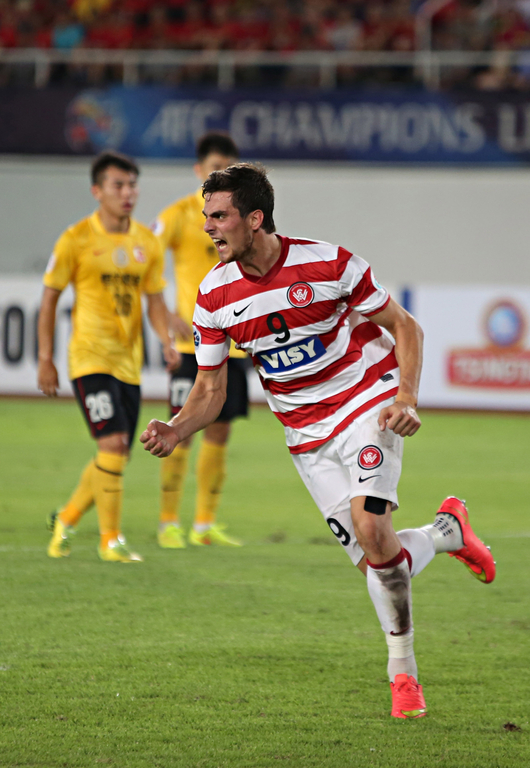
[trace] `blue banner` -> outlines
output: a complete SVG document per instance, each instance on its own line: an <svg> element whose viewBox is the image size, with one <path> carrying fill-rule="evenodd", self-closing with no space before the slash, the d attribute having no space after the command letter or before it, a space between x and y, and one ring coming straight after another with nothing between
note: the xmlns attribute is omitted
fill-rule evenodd
<svg viewBox="0 0 530 768"><path fill-rule="evenodd" d="M63 91L5 91L0 108L0 152L91 154L109 146L139 158L193 158L196 139L207 130L220 129L230 132L240 148L242 156L249 159L334 160L380 163L479 164L515 165L530 163L530 95L511 93L458 92L441 94L415 91L404 92L328 91L194 90L155 86L132 88L117 86L103 90Z"/></svg>

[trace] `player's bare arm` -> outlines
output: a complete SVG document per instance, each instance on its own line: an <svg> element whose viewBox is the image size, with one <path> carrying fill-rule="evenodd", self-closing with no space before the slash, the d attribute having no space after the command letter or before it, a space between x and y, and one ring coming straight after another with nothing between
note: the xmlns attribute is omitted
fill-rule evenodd
<svg viewBox="0 0 530 768"><path fill-rule="evenodd" d="M168 319L169 313L162 293L157 293L153 294L147 294L148 312L149 322L157 334L163 346L163 354L167 365L166 368L169 371L177 367L180 361L180 356L173 346L169 328Z"/></svg>
<svg viewBox="0 0 530 768"><path fill-rule="evenodd" d="M59 386L59 381L57 371L53 361L53 345L56 316L56 309L61 291L45 286L39 311L38 330L38 387L46 396L55 397Z"/></svg>
<svg viewBox="0 0 530 768"><path fill-rule="evenodd" d="M422 365L423 333L421 328L415 319L392 299L383 311L372 316L371 320L387 330L395 340L395 351L400 370L400 385L394 404L382 410L379 417L379 424L382 431L388 428L402 436L413 436L421 426L421 422L416 412L419 384Z"/></svg>
<svg viewBox="0 0 530 768"><path fill-rule="evenodd" d="M227 376L227 366L225 362L221 367L213 370L199 370L193 387L184 406L177 416L172 419L167 423L157 420L152 420L140 437L140 441L144 444L144 449L161 458L170 455L177 445L215 421L221 410L226 398Z"/></svg>

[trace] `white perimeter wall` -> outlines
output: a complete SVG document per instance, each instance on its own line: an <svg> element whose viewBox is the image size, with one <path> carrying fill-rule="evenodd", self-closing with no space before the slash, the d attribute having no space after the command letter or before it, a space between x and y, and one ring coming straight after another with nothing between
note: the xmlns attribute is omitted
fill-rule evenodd
<svg viewBox="0 0 530 768"><path fill-rule="evenodd" d="M379 280L392 288L418 284L530 284L530 170L483 170L376 168L323 164L312 165L272 162L268 164L277 199L276 224L281 233L332 241L353 250L371 263ZM23 159L0 157L0 274L42 272L57 235L70 224L88 214L93 208L88 179L89 160ZM143 162L137 218L148 223L167 203L193 190L197 183L188 164Z"/></svg>

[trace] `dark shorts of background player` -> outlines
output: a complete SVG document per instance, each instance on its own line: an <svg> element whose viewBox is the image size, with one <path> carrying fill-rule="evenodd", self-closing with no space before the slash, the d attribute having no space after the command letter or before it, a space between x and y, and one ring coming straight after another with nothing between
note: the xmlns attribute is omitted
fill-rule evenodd
<svg viewBox="0 0 530 768"><path fill-rule="evenodd" d="M227 365L227 398L216 422L229 422L238 417L246 417L248 413L248 396L247 373L250 363L249 358L229 358ZM196 358L194 354L182 354L182 362L179 368L172 373L170 384L170 417L175 416L182 408L195 381L198 369Z"/></svg>
<svg viewBox="0 0 530 768"><path fill-rule="evenodd" d="M139 415L140 401L140 386L125 383L108 374L91 374L76 379L72 381L76 397L94 439L121 432L127 433L129 437L129 448L133 441Z"/></svg>

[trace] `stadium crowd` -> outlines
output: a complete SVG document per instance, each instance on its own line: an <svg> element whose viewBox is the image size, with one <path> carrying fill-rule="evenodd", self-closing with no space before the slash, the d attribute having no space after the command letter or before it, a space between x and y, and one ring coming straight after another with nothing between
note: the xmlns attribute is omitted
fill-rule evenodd
<svg viewBox="0 0 530 768"><path fill-rule="evenodd" d="M0 0L0 48L43 48L65 50L80 48L119 50L129 49L214 51L219 50L273 51L413 51L419 46L416 18L426 0L162 0L25 0ZM449 82L488 89L526 87L527 75L524 67L514 67L508 59L515 51L530 51L530 2L526 0L450 0L433 16L431 41L434 50L497 51L498 59L492 67L456 72ZM370 84L370 75L349 69L342 71L338 84ZM415 84L414 73L394 68L389 74L391 80L406 85ZM103 78L113 79L108 70Z"/></svg>

